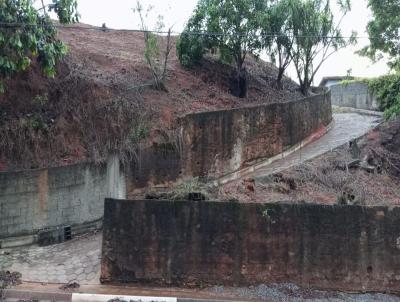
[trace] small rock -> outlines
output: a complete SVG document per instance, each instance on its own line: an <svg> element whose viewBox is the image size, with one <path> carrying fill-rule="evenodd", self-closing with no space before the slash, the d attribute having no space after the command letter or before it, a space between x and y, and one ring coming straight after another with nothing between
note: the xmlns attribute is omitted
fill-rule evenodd
<svg viewBox="0 0 400 302"><path fill-rule="evenodd" d="M80 284L76 282L70 282L66 284L65 284L60 287L60 289L65 290L67 290L76 289L80 287Z"/></svg>

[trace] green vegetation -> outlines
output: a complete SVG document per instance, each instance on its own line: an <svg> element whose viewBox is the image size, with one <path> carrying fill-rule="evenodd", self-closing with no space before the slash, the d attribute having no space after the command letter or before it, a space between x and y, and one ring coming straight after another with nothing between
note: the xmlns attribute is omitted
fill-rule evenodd
<svg viewBox="0 0 400 302"><path fill-rule="evenodd" d="M392 119L400 115L400 74L398 73L383 76L376 78L357 78L350 80L346 80L339 82L343 85L347 85L355 83L366 83L371 91L376 97L382 111L384 111L385 117L387 120Z"/></svg>
<svg viewBox="0 0 400 302"><path fill-rule="evenodd" d="M370 45L362 49L359 54L366 56L375 61L379 60L385 55L389 56L390 60L388 64L391 69L396 71L396 73L369 80L361 80L369 84L370 88L376 96L380 104L381 109L384 110L386 119L391 119L400 115L400 50L399 46L400 42L399 32L400 28L400 6L398 1L386 0L368 0L368 4L373 14L372 20L368 23L367 30L369 35Z"/></svg>
<svg viewBox="0 0 400 302"><path fill-rule="evenodd" d="M144 56L149 67L153 78L155 88L159 90L166 90L165 83L167 72L167 66L170 52L172 48L171 37L171 28L169 28L164 52L161 52L161 48L162 40L160 36L158 36L150 31L146 21L153 8L151 5L145 11L140 1L137 1L136 6L133 10L139 16L141 29L143 32L145 45ZM154 31L157 32L164 30L165 25L163 21L163 17L159 15Z"/></svg>
<svg viewBox="0 0 400 302"><path fill-rule="evenodd" d="M399 70L400 68L400 50L399 46L400 40L399 32L400 28L400 8L399 1L387 0L368 0L368 5L372 12L373 16L372 20L368 24L367 29L370 41L370 45L361 50L359 53L370 58L375 61L381 59L384 53L390 57L389 65L392 69Z"/></svg>
<svg viewBox="0 0 400 302"><path fill-rule="evenodd" d="M59 19L60 23L72 23L78 21L77 4L77 0L53 0L52 4L37 9L34 0L15 1L13 0L2 0L0 3L0 20L5 23L0 29L0 92L4 92L5 89L4 80L10 77L17 72L25 70L31 65L32 60L37 60L43 69L44 74L50 77L55 76L55 63L66 54L67 48L56 36L56 30L50 17L47 11L54 11Z"/></svg>
<svg viewBox="0 0 400 302"><path fill-rule="evenodd" d="M400 42L399 32L400 28L400 6L398 1L388 0L368 0L368 5L372 12L373 16L372 20L368 23L367 30L369 35L370 45L359 51L359 54L366 56L375 61L379 60L385 55L389 56L390 60L388 64L390 68L396 72L396 73L369 80L361 80L368 84L370 88L376 96L380 104L381 109L384 110L386 119L391 119L400 115L400 50L399 46Z"/></svg>
<svg viewBox="0 0 400 302"><path fill-rule="evenodd" d="M291 18L293 26L294 39L295 39L291 54L299 81L301 90L304 95L308 95L315 76L325 61L338 50L346 47L350 44L354 44L356 41L355 37L357 33L353 32L350 39L343 38L340 27L341 22L346 14L351 10L350 0L342 0L338 1L342 15L338 22L336 22L328 0L293 0L291 5L292 7Z"/></svg>
<svg viewBox="0 0 400 302"><path fill-rule="evenodd" d="M276 206L272 204L263 204L261 207L261 213L262 215L269 223L274 224L276 223L277 219L279 219L279 214L278 210Z"/></svg>
<svg viewBox="0 0 400 302"><path fill-rule="evenodd" d="M266 12L264 16L264 19L261 25L261 32L262 36L261 40L263 49L267 50L271 60L278 68L278 75L276 80L278 88L283 89L282 81L285 71L292 61L292 58L291 54L294 43L294 36L292 19L290 19L292 7L292 0L282 0L266 8ZM271 35L270 33L275 33L275 35Z"/></svg>
<svg viewBox="0 0 400 302"><path fill-rule="evenodd" d="M367 78L351 78L353 79L348 79L340 81L340 85L341 84L345 86L355 83L369 82Z"/></svg>
<svg viewBox="0 0 400 302"><path fill-rule="evenodd" d="M278 68L277 86L282 89L282 79L285 71L291 62L294 64L303 94L307 95L316 74L322 65L329 57L340 49L356 42L354 32L350 39L343 38L340 29L341 21L350 9L350 0L338 0L342 15L338 22L334 19L329 0L281 0L275 1L253 0L200 0L177 45L178 58L183 66L189 67L200 62L204 54L208 52L219 54L221 60L228 63L234 63L236 72L232 77L233 84L231 88L232 94L239 97L246 97L247 91L247 74L243 64L248 53L257 56L263 51L267 52Z"/></svg>
<svg viewBox="0 0 400 302"><path fill-rule="evenodd" d="M174 187L169 197L170 199L175 200L184 200L188 199L189 192L190 193L199 193L203 195L207 200L209 196L210 185L209 185L202 181L197 177L187 180L180 184Z"/></svg>
<svg viewBox="0 0 400 302"><path fill-rule="evenodd" d="M377 98L379 102L381 110L384 110L385 118L390 119L394 118L400 115L400 74L394 74L392 75L388 75L373 79L368 80L367 82L370 88Z"/></svg>
<svg viewBox="0 0 400 302"><path fill-rule="evenodd" d="M138 119L134 121L134 124L131 130L130 135L130 139L132 143L136 145L140 143L143 140L148 137L149 133L149 131L148 127L145 122L139 119Z"/></svg>
<svg viewBox="0 0 400 302"><path fill-rule="evenodd" d="M232 94L239 97L246 97L247 93L247 78L246 71L243 66L247 54L252 54L257 55L261 49L260 41L258 33L264 12L265 4L265 0L200 0L193 15L190 19L184 32L181 36L177 48L178 56L183 66L189 66L199 62L206 51L218 51L222 61L235 64L235 74L232 78L233 82L232 89ZM204 35L196 37L202 31L212 33L212 35Z"/></svg>

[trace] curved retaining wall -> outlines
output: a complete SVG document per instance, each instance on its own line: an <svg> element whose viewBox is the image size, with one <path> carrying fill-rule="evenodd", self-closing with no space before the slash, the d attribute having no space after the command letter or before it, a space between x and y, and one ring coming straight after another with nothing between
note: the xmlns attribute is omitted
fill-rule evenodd
<svg viewBox="0 0 400 302"><path fill-rule="evenodd" d="M330 94L326 93L308 98L300 101L188 115L181 119L179 129L173 133L165 133L165 139L145 150L141 150L138 162L130 164L130 167L123 167L125 172L120 172L120 164L117 156L110 156L107 166L97 166L90 164L81 164L63 167L8 173L0 173L0 247L35 243L48 244L63 240L65 232L73 235L100 227L103 214L103 201L105 197L123 198L139 189L155 185L165 185L183 178L195 176L217 178L264 159L281 153L324 128L332 121Z"/></svg>
<svg viewBox="0 0 400 302"><path fill-rule="evenodd" d="M149 186L166 186L180 178L197 176L212 179L219 178L262 160L282 153L316 133L321 133L332 122L332 115L330 91L322 94L296 101L284 103L280 103L211 112L207 112L188 115L181 119L181 129L173 135L166 135L167 139L141 152L139 162L131 165L127 178L128 196L134 196L140 188L145 188Z"/></svg>
<svg viewBox="0 0 400 302"><path fill-rule="evenodd" d="M207 285L255 285L265 283L281 283L292 282L306 287L352 291L400 292L400 208L346 206L300 205L178 201L140 201L106 200L104 221L101 278L102 282L139 282L166 285L194 286Z"/></svg>

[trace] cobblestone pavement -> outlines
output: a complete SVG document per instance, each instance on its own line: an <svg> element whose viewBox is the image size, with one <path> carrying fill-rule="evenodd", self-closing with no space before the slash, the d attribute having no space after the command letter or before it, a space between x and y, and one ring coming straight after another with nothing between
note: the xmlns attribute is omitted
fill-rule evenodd
<svg viewBox="0 0 400 302"><path fill-rule="evenodd" d="M80 284L99 284L100 270L101 242L102 238L101 233L93 235L89 235L59 244L46 247L33 246L10 249L0 250L0 270L16 271L21 273L23 281L47 283L66 283L74 281Z"/></svg>
<svg viewBox="0 0 400 302"><path fill-rule="evenodd" d="M247 178L255 178L264 176L279 172L328 152L346 143L355 138L362 136L379 123L380 118L375 116L362 115L357 113L339 113L334 115L335 123L330 131L318 140L289 155L285 159L278 160L267 166L263 167L248 174L244 175Z"/></svg>

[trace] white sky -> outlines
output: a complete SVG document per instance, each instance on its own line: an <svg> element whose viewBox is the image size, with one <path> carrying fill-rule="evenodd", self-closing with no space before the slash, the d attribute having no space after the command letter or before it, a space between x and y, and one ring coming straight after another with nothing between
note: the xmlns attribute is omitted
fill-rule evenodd
<svg viewBox="0 0 400 302"><path fill-rule="evenodd" d="M138 17L131 10L136 5L136 0L78 0L78 8L81 15L81 22L93 25L100 26L105 22L108 27L115 28L133 29L138 28ZM369 77L379 76L388 72L385 60L374 64L369 59L361 57L353 53L368 44L368 39L359 39L357 46L340 51L332 56L321 68L316 77L315 84L319 84L320 79L325 76L346 75L348 69L352 69L352 76ZM184 24L190 16L197 3L197 0L142 0L141 2L144 6L151 5L155 6L155 12L163 15L167 25L174 25L174 31L180 31L184 28ZM352 0L352 10L344 19L342 25L343 35L349 35L353 29L361 36L367 36L365 29L371 14L367 6L366 0ZM288 73L294 80L296 77L293 68L289 68Z"/></svg>

